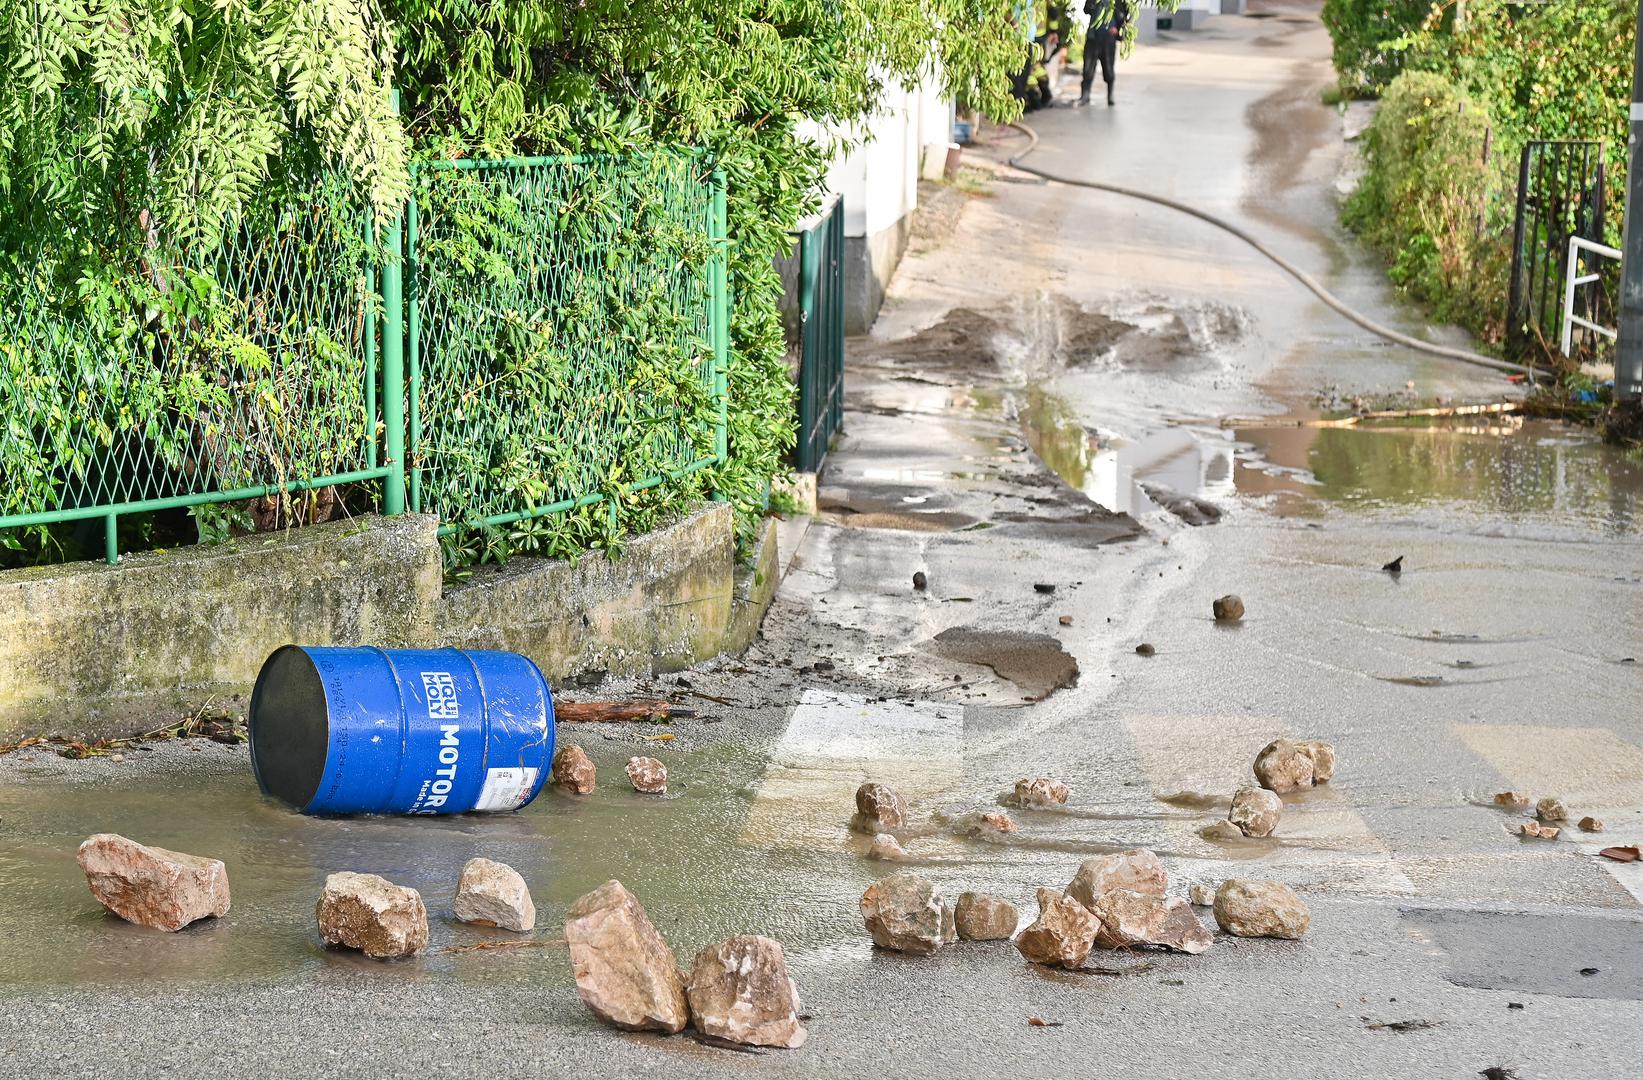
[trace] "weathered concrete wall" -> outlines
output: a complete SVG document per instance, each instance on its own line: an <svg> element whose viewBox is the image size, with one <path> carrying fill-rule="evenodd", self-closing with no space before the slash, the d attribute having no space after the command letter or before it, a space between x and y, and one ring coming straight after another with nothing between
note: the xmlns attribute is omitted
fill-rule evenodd
<svg viewBox="0 0 1643 1080"><path fill-rule="evenodd" d="M892 276L906 250L914 219L909 215L901 218L888 227L870 235L846 237L844 251L844 317L846 334L865 334L872 326L882 305Z"/></svg>
<svg viewBox="0 0 1643 1080"><path fill-rule="evenodd" d="M368 518L240 539L226 544L129 555L117 566L87 563L32 568L0 574L0 734L18 731L100 734L168 723L218 697L247 694L262 663L273 649L288 642L414 644L429 640L442 582L435 518L409 516L395 519Z"/></svg>
<svg viewBox="0 0 1643 1080"><path fill-rule="evenodd" d="M241 713L260 667L272 650L287 643L508 649L530 655L556 684L592 675L677 669L751 642L775 588L778 566L773 528L765 529L751 568L735 566L732 510L718 503L628 544L618 559L587 555L574 563L521 558L458 586L443 588L436 520L431 517L369 518L247 538L222 545L127 556L118 567L86 563L0 573L0 740L23 732L91 736L149 730L191 715L212 700Z"/></svg>
<svg viewBox="0 0 1643 1080"><path fill-rule="evenodd" d="M464 648L506 649L532 657L553 683L603 675L679 669L725 650L732 615L735 571L732 511L727 504L715 504L671 526L632 540L616 560L589 554L574 563L517 558L446 591L437 632L439 643Z"/></svg>

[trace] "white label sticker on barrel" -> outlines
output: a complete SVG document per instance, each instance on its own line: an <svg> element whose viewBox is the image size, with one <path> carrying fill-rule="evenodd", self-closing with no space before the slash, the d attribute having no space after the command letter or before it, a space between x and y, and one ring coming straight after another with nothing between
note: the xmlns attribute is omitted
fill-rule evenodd
<svg viewBox="0 0 1643 1080"><path fill-rule="evenodd" d="M516 809L526 801L535 785L539 770L535 768L494 768L487 771L484 783L473 810L480 812L507 811Z"/></svg>

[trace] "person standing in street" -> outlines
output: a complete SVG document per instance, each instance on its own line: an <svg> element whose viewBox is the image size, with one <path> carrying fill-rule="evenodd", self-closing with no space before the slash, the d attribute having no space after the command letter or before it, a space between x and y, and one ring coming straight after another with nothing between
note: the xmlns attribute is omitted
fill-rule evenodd
<svg viewBox="0 0 1643 1080"><path fill-rule="evenodd" d="M1079 105L1089 105L1090 92L1096 68L1099 64L1106 87L1108 106L1114 105L1115 69L1119 43L1131 16L1131 3L1127 0L1086 0L1084 10L1090 17L1084 48L1082 80Z"/></svg>

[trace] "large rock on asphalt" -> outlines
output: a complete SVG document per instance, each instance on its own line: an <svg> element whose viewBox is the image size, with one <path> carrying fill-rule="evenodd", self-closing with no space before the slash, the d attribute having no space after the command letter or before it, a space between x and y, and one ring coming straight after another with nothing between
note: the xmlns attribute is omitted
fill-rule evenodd
<svg viewBox="0 0 1643 1080"><path fill-rule="evenodd" d="M418 892L412 888L398 886L377 875L342 872L328 875L315 909L320 936L326 943L356 949L375 959L388 959L413 955L426 947L429 933L426 908Z"/></svg>
<svg viewBox="0 0 1643 1080"><path fill-rule="evenodd" d="M744 934L701 950L695 958L686 991L693 1024L701 1034L748 1045L791 1048L801 1046L808 1035L798 1019L800 1002L794 981L789 977L781 944L769 938Z"/></svg>
<svg viewBox="0 0 1643 1080"><path fill-rule="evenodd" d="M1566 805L1559 799L1555 797L1545 797L1537 801L1536 808L1536 815L1543 822L1562 822L1567 820L1569 815Z"/></svg>
<svg viewBox="0 0 1643 1080"><path fill-rule="evenodd" d="M1283 810L1283 803L1280 797L1272 791L1261 788L1242 787L1234 794L1227 819L1238 827L1247 837L1268 837L1275 831Z"/></svg>
<svg viewBox="0 0 1643 1080"><path fill-rule="evenodd" d="M1236 622L1241 620L1245 612L1245 608L1241 599L1236 594L1228 594L1213 601L1212 610L1215 620L1219 622Z"/></svg>
<svg viewBox="0 0 1643 1080"><path fill-rule="evenodd" d="M857 811L852 820L851 827L856 831L874 835L885 833L896 834L906 829L908 818L905 803L899 794L886 785L868 781L858 788L855 798Z"/></svg>
<svg viewBox="0 0 1643 1080"><path fill-rule="evenodd" d="M875 836L867 854L869 858L884 861L898 862L908 860L910 856L895 836L887 833L882 833Z"/></svg>
<svg viewBox="0 0 1643 1080"><path fill-rule="evenodd" d="M659 759L643 756L634 756L629 759L625 767L625 771L634 789L640 793L665 794L667 787L667 772L664 764Z"/></svg>
<svg viewBox="0 0 1643 1080"><path fill-rule="evenodd" d="M575 744L566 744L556 752L552 762L550 774L553 783L562 789L577 794L589 794L594 790L596 782L596 768L583 749Z"/></svg>
<svg viewBox="0 0 1643 1080"><path fill-rule="evenodd" d="M1254 763L1254 774L1261 787L1279 793L1294 791L1312 787L1315 780L1314 758L1302 745L1281 738L1270 743L1261 750Z"/></svg>
<svg viewBox="0 0 1643 1080"><path fill-rule="evenodd" d="M1315 784L1331 781L1336 763L1336 753L1331 743L1315 740L1297 742L1299 747L1311 757L1313 762L1313 778Z"/></svg>
<svg viewBox="0 0 1643 1080"><path fill-rule="evenodd" d="M888 876L870 886L863 895L860 904L865 924L875 944L882 948L924 955L932 954L948 940L946 932L949 915L940 889L926 878L913 873L903 872Z"/></svg>
<svg viewBox="0 0 1643 1080"><path fill-rule="evenodd" d="M1019 923L1019 914L1015 906L1003 900L981 893L966 891L960 895L955 908L956 931L959 939L975 941L1007 940L1013 936Z"/></svg>
<svg viewBox="0 0 1643 1080"><path fill-rule="evenodd" d="M114 833L90 835L80 846L76 857L94 897L113 913L130 922L167 931L176 931L201 918L224 916L230 909L230 888L223 861L147 846Z"/></svg>
<svg viewBox="0 0 1643 1080"><path fill-rule="evenodd" d="M1102 948L1126 948L1141 945L1153 945L1193 954L1204 952L1213 942L1213 936L1192 911L1190 903L1178 897L1163 897L1116 888L1097 897L1093 910L1101 925L1095 943Z"/></svg>
<svg viewBox="0 0 1643 1080"><path fill-rule="evenodd" d="M1097 898L1111 890L1120 889L1160 896L1165 894L1168 881L1167 873L1160 859L1151 850L1142 848L1093 858L1083 862L1064 893L1087 908L1093 909Z"/></svg>
<svg viewBox="0 0 1643 1080"><path fill-rule="evenodd" d="M1081 966L1091 950L1101 926L1097 917L1078 901L1049 889L1040 888L1037 895L1040 911L1038 918L1017 936L1015 943L1020 953L1028 960L1036 963L1073 969Z"/></svg>
<svg viewBox="0 0 1643 1080"><path fill-rule="evenodd" d="M493 926L517 932L526 932L534 929L536 912L528 887L520 874L508 865L485 858L472 858L465 864L460 874L454 908L457 918L463 922Z"/></svg>
<svg viewBox="0 0 1643 1080"><path fill-rule="evenodd" d="M682 1031L690 1017L685 985L672 950L648 918L640 902L619 881L611 880L577 900L566 915L564 930L577 990L594 1015L624 1030L655 1030L671 1033Z"/></svg>
<svg viewBox="0 0 1643 1080"><path fill-rule="evenodd" d="M1217 890L1213 908L1217 923L1225 932L1242 937L1271 937L1289 939L1300 939L1309 927L1310 917L1307 906L1289 886L1276 881L1231 879L1223 882Z"/></svg>
<svg viewBox="0 0 1643 1080"><path fill-rule="evenodd" d="M1014 801L1016 805L1024 807L1049 807L1067 804L1070 794L1068 786L1062 782L1046 777L1039 777L1031 780L1026 779L1018 780L1014 786Z"/></svg>

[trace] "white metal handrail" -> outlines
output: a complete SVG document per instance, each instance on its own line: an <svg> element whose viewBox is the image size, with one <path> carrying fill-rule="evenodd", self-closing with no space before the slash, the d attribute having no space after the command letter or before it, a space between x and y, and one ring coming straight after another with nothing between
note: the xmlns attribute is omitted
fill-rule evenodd
<svg viewBox="0 0 1643 1080"><path fill-rule="evenodd" d="M1573 312L1576 288L1600 280L1602 275L1598 273L1578 275L1580 264L1580 252L1584 250L1617 261L1623 257L1620 250L1573 235L1570 239L1565 279L1561 348L1563 355L1570 356L1574 327L1579 326L1603 336L1612 341L1617 340L1617 330L1608 328L1577 316Z"/></svg>

